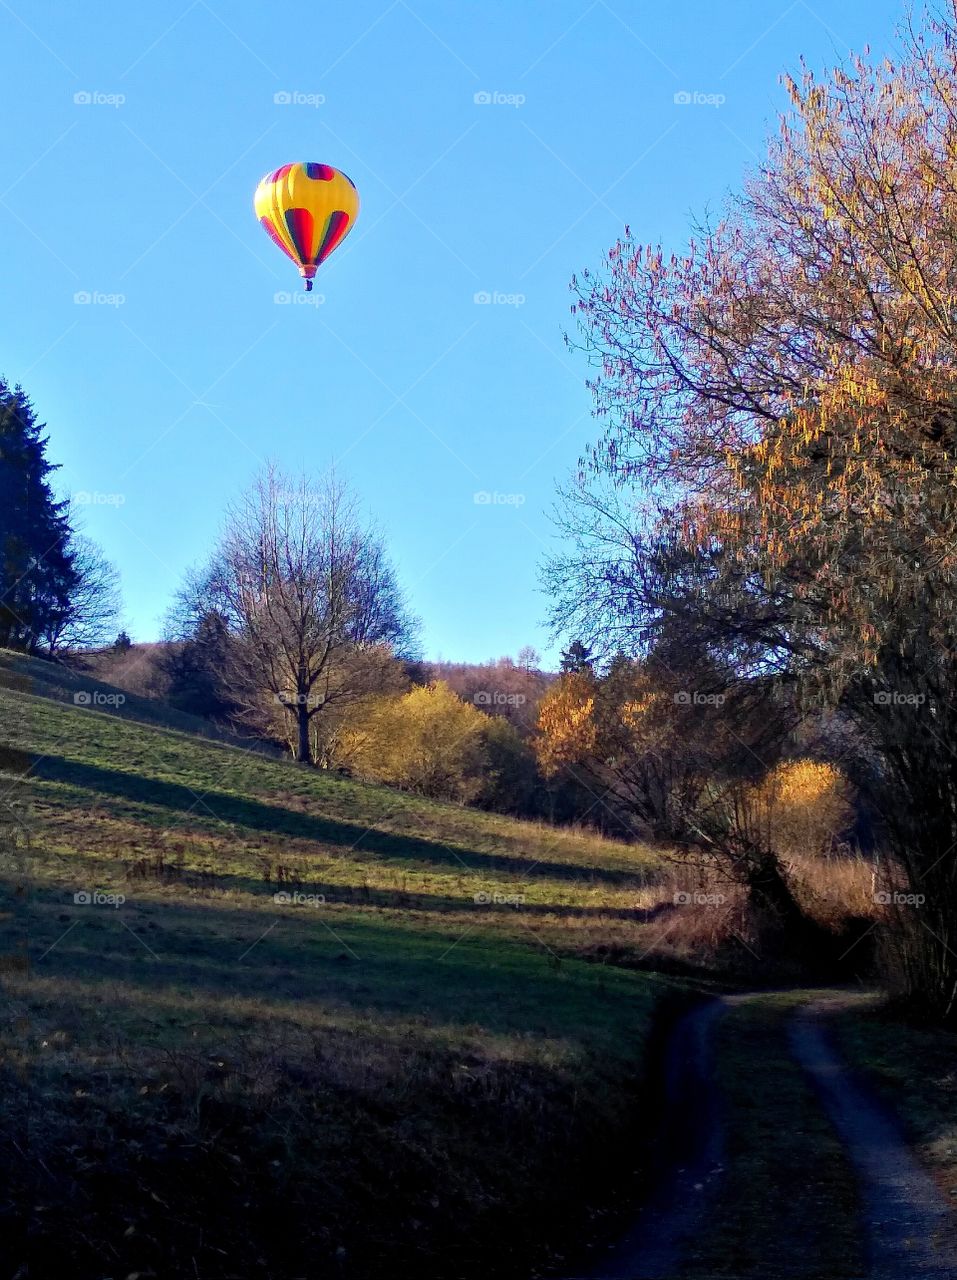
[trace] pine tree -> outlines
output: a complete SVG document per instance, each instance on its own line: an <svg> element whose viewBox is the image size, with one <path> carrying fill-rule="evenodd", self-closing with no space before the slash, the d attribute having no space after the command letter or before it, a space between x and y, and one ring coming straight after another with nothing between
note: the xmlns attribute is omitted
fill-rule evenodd
<svg viewBox="0 0 957 1280"><path fill-rule="evenodd" d="M564 673L579 673L592 672L592 649L579 640L575 640L561 655L560 669Z"/></svg>
<svg viewBox="0 0 957 1280"><path fill-rule="evenodd" d="M71 531L68 516L68 503L56 501L48 476L57 468L46 459L47 439L30 402L19 386L12 388L0 378L0 646L37 651L44 637L67 614L77 575L70 546Z"/></svg>

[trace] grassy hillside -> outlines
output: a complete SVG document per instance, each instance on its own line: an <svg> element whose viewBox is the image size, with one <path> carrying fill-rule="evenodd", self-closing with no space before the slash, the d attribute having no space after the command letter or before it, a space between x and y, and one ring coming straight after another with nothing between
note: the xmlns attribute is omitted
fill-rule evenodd
<svg viewBox="0 0 957 1280"><path fill-rule="evenodd" d="M642 902L667 875L651 852L354 784L161 725L161 713L137 702L76 706L70 674L7 657L0 665L5 912L4 1165L10 1195L3 1224L17 1261L31 1257L31 1276L163 1274L205 1277L386 1276L409 1268L420 1276L522 1275L560 1249L607 1178L636 1161L627 1141L645 1122L637 1092L650 1018L676 987L661 977L584 962L602 944L645 950L662 930Z"/></svg>
<svg viewBox="0 0 957 1280"><path fill-rule="evenodd" d="M218 730L210 721L178 711L163 702L99 678L94 670L87 671L63 661L49 662L0 649L0 687L57 701L73 706L89 706L108 711L112 716L156 726L177 729L183 732L241 745L272 756L278 756L279 751L256 739L242 739L225 731ZM94 668L98 663L92 658L90 663Z"/></svg>

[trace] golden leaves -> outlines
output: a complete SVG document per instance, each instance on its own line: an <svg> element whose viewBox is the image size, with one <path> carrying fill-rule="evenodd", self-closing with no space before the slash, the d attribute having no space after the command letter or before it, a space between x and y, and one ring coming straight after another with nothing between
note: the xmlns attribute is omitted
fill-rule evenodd
<svg viewBox="0 0 957 1280"><path fill-rule="evenodd" d="M597 738L597 729L593 716L595 704L595 680L590 674L582 672L564 673L550 688L539 706L538 735L535 741L536 756L545 776L553 776L564 766L585 758L594 751Z"/></svg>

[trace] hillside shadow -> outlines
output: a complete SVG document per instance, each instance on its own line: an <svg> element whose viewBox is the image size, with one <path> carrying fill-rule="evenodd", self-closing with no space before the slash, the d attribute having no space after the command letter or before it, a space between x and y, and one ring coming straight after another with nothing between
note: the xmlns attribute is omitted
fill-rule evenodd
<svg viewBox="0 0 957 1280"><path fill-rule="evenodd" d="M216 870L198 869L167 863L150 864L147 858L133 865L126 878L134 893L137 885L163 884L178 885L203 891L240 893L269 898L280 892L323 895L328 903L343 906L433 914L479 912L491 919L518 912L523 915L559 917L563 919L620 919L642 924L652 922L675 909L670 901L662 901L648 907L557 903L546 901L509 901L509 896L522 895L522 886L542 871L542 864L529 863L525 870L526 879L489 882L491 888L464 895L434 893L424 890L323 880L321 868L314 874L290 874L278 879L270 875L254 876ZM504 869L496 865L495 870L501 874ZM497 900L490 897L496 893L502 896ZM478 895L484 892L487 896L484 901Z"/></svg>
<svg viewBox="0 0 957 1280"><path fill-rule="evenodd" d="M452 928L408 928L397 922L304 908L294 913L203 903L131 898L119 907L74 904L72 891L37 885L26 908L29 939L27 972L46 978L102 985L105 1000L127 999L109 988L121 983L135 1000L174 1007L184 999L209 1003L212 1015L222 1001L263 1001L262 1018L276 1016L275 1002L373 1010L404 1017L429 1011L446 1025L485 1024L525 1032L530 1009L544 1010L554 999L559 966L555 954L517 926L512 940L498 934L474 935L458 921ZM251 1016L234 1005L217 1009L224 1021Z"/></svg>
<svg viewBox="0 0 957 1280"><path fill-rule="evenodd" d="M527 875L533 866L537 875L567 881L592 881L622 886L648 883L647 873L600 867L586 867L501 853L487 854L459 845L452 845L411 835L396 835L344 820L303 813L253 798L215 791L197 790L176 782L136 775L51 755L42 759L34 772L39 778L66 783L97 793L184 815L198 825L207 825L213 820L251 830L313 841L347 852L355 850L357 855L372 854L385 859L450 866L475 871L485 870Z"/></svg>

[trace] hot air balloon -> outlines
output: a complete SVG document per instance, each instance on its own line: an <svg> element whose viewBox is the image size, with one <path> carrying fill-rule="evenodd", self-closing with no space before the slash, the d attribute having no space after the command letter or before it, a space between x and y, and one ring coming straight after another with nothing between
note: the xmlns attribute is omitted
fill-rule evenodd
<svg viewBox="0 0 957 1280"><path fill-rule="evenodd" d="M347 175L332 166L319 163L301 162L285 165L263 177L257 188L254 199L255 213L264 229L276 245L298 265L307 290L311 290L317 268L343 240L354 225L359 210L359 197L355 185Z"/></svg>

